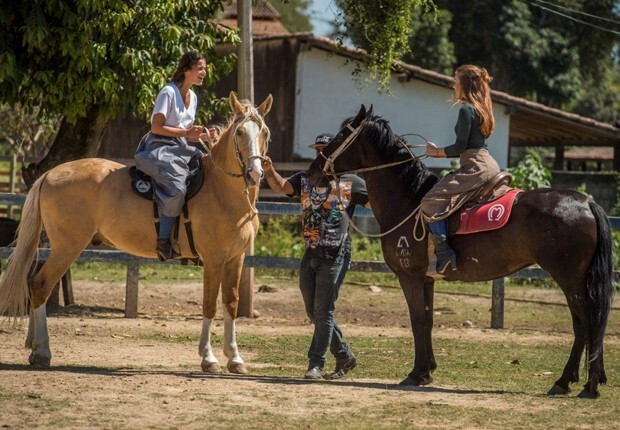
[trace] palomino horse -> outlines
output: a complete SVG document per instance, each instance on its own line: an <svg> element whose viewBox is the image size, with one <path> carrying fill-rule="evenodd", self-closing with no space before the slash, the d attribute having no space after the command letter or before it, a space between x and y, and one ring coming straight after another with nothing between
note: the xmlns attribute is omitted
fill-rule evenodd
<svg viewBox="0 0 620 430"><path fill-rule="evenodd" d="M481 281L503 277L533 264L538 264L550 274L565 294L573 321L574 343L567 363L561 376L548 394L565 394L570 391L569 384L579 380L579 365L585 347L588 380L579 397L594 398L599 396L598 385L606 382L603 360L603 340L614 293L610 223L601 207L583 195L573 191L543 189L520 193L508 223L499 230L454 236L449 240L458 257L457 270L447 272L446 280ZM434 280L425 274L428 264L427 243L422 224L416 224L416 214L422 198L438 180L409 150L403 140L392 132L387 121L366 111L363 104L356 117L345 121L345 125L309 168L309 179L315 183L323 184L328 176L364 171L370 201L381 231L388 233L381 238L385 261L398 277L407 302L414 339L415 357L413 370L401 385L424 385L432 382L431 372L437 368L432 346Z"/></svg>
<svg viewBox="0 0 620 430"><path fill-rule="evenodd" d="M24 315L28 298L30 298L30 316L26 347L32 350L29 359L31 364L49 368L51 357L45 303L53 287L85 247L92 242L103 242L129 253L144 257L156 257L156 237L153 221L152 203L137 196L132 190L127 166L103 159L84 159L63 164L47 172L35 182L26 199L15 249L0 285L0 315L7 313L11 316ZM263 119L273 105L271 94L257 109L248 103L241 103L231 91L230 99L233 115L211 154L202 160L205 173L203 187L188 205L196 249L204 264L203 323L199 349L202 369L207 372L221 371L211 348L211 325L216 313L216 300L221 285L224 313L225 338L224 353L228 359L227 368L232 373L248 373L236 345L235 322L239 297L238 290L246 246L257 234L259 220L254 208L258 193L258 183L263 173L262 162L271 135ZM48 236L51 249L48 259L32 279L28 279L29 268L36 253L42 226ZM179 242L183 257L192 257L185 232L181 229Z"/></svg>

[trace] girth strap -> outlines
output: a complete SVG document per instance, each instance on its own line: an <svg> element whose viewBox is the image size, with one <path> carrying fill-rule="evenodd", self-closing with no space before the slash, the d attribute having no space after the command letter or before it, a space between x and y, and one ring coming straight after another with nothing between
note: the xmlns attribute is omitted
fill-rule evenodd
<svg viewBox="0 0 620 430"><path fill-rule="evenodd" d="M186 232L191 252L193 256L198 257L198 254L195 247L192 230L191 225L191 221L189 215L188 207L186 202L183 207L184 225L185 223Z"/></svg>

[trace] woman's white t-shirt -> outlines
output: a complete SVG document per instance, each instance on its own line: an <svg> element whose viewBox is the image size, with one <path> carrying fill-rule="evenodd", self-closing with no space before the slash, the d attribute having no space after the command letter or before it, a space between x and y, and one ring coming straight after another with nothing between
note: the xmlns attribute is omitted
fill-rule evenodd
<svg viewBox="0 0 620 430"><path fill-rule="evenodd" d="M190 105L186 108L180 91L174 83L170 83L163 88L158 94L152 114L151 121L156 114L160 113L165 116L165 125L178 128L188 129L193 125L195 118L197 102L197 95L190 89Z"/></svg>

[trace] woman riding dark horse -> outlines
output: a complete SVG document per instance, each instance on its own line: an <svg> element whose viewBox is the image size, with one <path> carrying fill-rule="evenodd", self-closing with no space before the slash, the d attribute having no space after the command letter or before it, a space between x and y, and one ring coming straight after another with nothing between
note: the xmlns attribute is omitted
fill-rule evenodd
<svg viewBox="0 0 620 430"><path fill-rule="evenodd" d="M472 65L465 65L458 68L455 72L454 97L457 102L462 104L455 129L456 135L455 144L439 149L432 141L427 144L426 155L433 157L460 157L460 168L440 180L422 199L421 210L424 218L428 223L437 258L436 271L442 275L449 265L454 271L456 267L456 254L447 242L447 226L446 219L474 197L485 184L500 172L500 168L487 149L486 139L493 133L495 126L489 83L492 79L484 68Z"/></svg>
<svg viewBox="0 0 620 430"><path fill-rule="evenodd" d="M512 209L511 217L502 229L451 237L451 244L459 258L458 269L446 271L446 280L482 281L500 278L534 264L547 271L565 293L571 313L575 338L569 358L562 374L548 394L567 394L570 390L569 385L579 381L579 364L585 348L588 379L579 397L594 398L599 396L598 385L607 381L603 363L603 340L614 293L611 230L607 216L601 207L580 193L564 190L539 189L520 193ZM413 370L401 385L425 385L432 382L431 372L437 368L432 346L434 280L427 275L428 258L427 239L419 219L421 200L439 180L418 160L414 158L402 138L393 133L387 120L373 115L362 106L356 117L349 120L323 152L311 165L308 174L311 181L319 186L331 176L364 171L369 199L382 233L382 248L385 261L398 277L407 302L414 338L415 357Z"/></svg>

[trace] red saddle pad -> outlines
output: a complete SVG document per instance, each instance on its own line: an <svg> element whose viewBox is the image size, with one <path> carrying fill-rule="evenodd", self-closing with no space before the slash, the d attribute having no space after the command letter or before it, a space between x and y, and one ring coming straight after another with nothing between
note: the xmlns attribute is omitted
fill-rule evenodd
<svg viewBox="0 0 620 430"><path fill-rule="evenodd" d="M478 205L465 209L460 212L460 225L455 234L468 234L498 229L504 226L509 219L513 203L518 193L523 191L518 189L513 189L508 192L498 199L492 201L484 204Z"/></svg>

